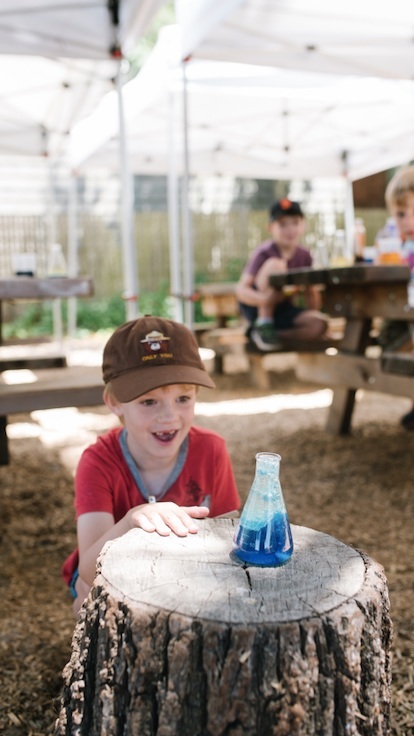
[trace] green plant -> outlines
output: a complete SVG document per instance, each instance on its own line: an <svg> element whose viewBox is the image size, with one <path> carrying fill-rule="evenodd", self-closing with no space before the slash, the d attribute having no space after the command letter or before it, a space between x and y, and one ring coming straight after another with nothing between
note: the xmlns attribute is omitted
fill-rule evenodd
<svg viewBox="0 0 414 736"><path fill-rule="evenodd" d="M95 332L102 330L116 328L126 320L125 302L121 294L117 294L108 299L90 299L77 301L77 329L81 332ZM16 318L3 325L3 333L5 338L26 339L30 337L39 337L53 334L53 310L50 302L28 304ZM151 314L164 317L170 317L170 307L168 301L168 288L166 284L156 292L145 292L140 295L138 306L139 314ZM64 299L62 303L62 319L67 325L67 303Z"/></svg>

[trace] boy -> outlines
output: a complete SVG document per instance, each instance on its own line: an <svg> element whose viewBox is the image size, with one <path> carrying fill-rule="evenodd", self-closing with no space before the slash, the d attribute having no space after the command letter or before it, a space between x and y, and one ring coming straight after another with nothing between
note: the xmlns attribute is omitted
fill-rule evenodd
<svg viewBox="0 0 414 736"><path fill-rule="evenodd" d="M272 205L270 212L269 230L271 237L256 248L241 276L236 289L241 311L250 323L248 333L251 339L260 350L267 351L280 347L282 338L305 340L319 339L327 332L327 319L320 311L320 294L315 286L307 286L305 293L306 309L295 305L292 296L287 297L280 291L269 286L269 275L295 268L309 267L313 264L310 252L299 244L306 228L303 212L299 203L283 198Z"/></svg>
<svg viewBox="0 0 414 736"><path fill-rule="evenodd" d="M127 323L117 329L106 344L103 357L104 401L109 410L119 417L124 426L110 431L85 450L78 465L75 481L75 502L77 521L78 548L64 563L62 573L75 599L73 609L76 616L93 582L97 557L105 543L136 527L165 536L173 532L179 536L198 532L195 520L237 512L240 502L228 453L223 438L210 430L192 426L198 386L215 387L200 358L196 339L190 330L181 324L161 318L147 316Z"/></svg>
<svg viewBox="0 0 414 736"><path fill-rule="evenodd" d="M404 252L404 244L414 241L414 165L403 167L397 171L388 183L385 193L385 201L391 216L393 217L397 226L403 245L403 254ZM401 418L401 423L404 428L408 430L414 430L414 403L412 409ZM408 325L404 324L400 326L407 331L407 340L409 337ZM385 326L385 331L390 328L389 324Z"/></svg>

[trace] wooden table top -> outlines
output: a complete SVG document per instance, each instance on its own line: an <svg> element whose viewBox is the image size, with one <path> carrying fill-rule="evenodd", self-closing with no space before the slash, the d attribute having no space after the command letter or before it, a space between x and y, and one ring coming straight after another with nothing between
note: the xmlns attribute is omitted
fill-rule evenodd
<svg viewBox="0 0 414 736"><path fill-rule="evenodd" d="M410 276L410 270L408 266L400 265L383 266L379 265L356 264L351 266L332 268L307 268L293 269L287 272L270 276L269 280L272 286L277 287L288 285L308 285L312 284L331 285L349 285L383 283L408 283Z"/></svg>
<svg viewBox="0 0 414 736"><path fill-rule="evenodd" d="M88 277L57 277L41 278L21 276L0 278L0 299L44 299L92 296L94 292L92 279Z"/></svg>

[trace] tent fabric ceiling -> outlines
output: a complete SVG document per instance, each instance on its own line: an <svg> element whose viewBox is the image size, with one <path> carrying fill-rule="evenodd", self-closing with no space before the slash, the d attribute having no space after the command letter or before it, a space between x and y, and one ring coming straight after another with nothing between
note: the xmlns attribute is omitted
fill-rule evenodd
<svg viewBox="0 0 414 736"><path fill-rule="evenodd" d="M55 158L61 156L64 152L69 131L74 124L92 112L104 94L113 88L113 79L116 74L116 61L95 61L71 59L65 60L56 60L39 57L15 56L0 56L0 155L37 156Z"/></svg>
<svg viewBox="0 0 414 736"><path fill-rule="evenodd" d="M44 0L40 3L36 0L2 0L0 10L0 53L11 55L29 55L102 60L111 58L111 53L114 46L119 45L124 55L128 55L139 37L145 32L153 16L165 0L97 0L91 1L55 0ZM114 21L118 20L117 27Z"/></svg>
<svg viewBox="0 0 414 736"><path fill-rule="evenodd" d="M347 176L354 180L409 160L414 143L412 121L414 117L414 82L406 80L370 79L309 73L249 65L191 60L187 65L188 132L190 173L220 174L256 178L281 179ZM129 161L130 170L143 174L166 174L170 165L171 134L176 134L178 161L183 161L182 74L180 67L173 66L167 75L168 59L179 55L171 52L172 35L165 34L159 41L148 63L136 78L124 87L124 109L127 122ZM72 160L77 166L90 155L89 164L114 166L117 147L114 100L107 98L92 116L75 127L70 138ZM171 95L175 95L175 115L171 118ZM96 131L103 135L98 142Z"/></svg>
<svg viewBox="0 0 414 736"><path fill-rule="evenodd" d="M119 62L111 57L111 50L117 39L112 18L107 6L116 4L104 0L74 2L61 0L13 0L2 0L0 11L0 155L38 156L51 159L62 156L70 129L94 110L104 95L113 89ZM146 29L163 0L120 0L119 5L119 29L118 40L125 56Z"/></svg>
<svg viewBox="0 0 414 736"><path fill-rule="evenodd" d="M233 61L326 73L414 79L414 3L404 0L389 2L374 0L350 0L334 3L329 0L230 0L176 0L177 20L183 31L183 55L214 60Z"/></svg>

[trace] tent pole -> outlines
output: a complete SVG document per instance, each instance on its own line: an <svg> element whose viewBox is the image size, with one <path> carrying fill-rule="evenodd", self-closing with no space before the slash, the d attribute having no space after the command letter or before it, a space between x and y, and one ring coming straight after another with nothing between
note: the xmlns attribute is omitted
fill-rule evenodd
<svg viewBox="0 0 414 736"><path fill-rule="evenodd" d="M138 284L137 268L133 232L133 189L132 185L133 180L129 170L127 156L126 131L122 90L122 60L119 61L117 76L117 90L119 125L120 159L121 185L121 227L123 260L124 298L126 305L126 321L137 318Z"/></svg>
<svg viewBox="0 0 414 736"><path fill-rule="evenodd" d="M68 275L75 278L78 274L78 254L77 231L77 188L78 180L76 171L72 171L70 175L68 222ZM76 297L68 297L68 335L74 337L77 324L77 301Z"/></svg>
<svg viewBox="0 0 414 736"><path fill-rule="evenodd" d="M49 161L48 170L48 193L49 199L48 210L49 232L48 255L48 260L50 260L52 249L52 245L57 242L56 214L55 191L53 177L52 161ZM63 342L63 331L62 308L62 298L57 298L52 300L53 340L62 347Z"/></svg>
<svg viewBox="0 0 414 736"><path fill-rule="evenodd" d="M344 214L345 234L345 251L343 255L347 261L353 263L354 261L354 239L355 217L352 182L349 178L348 167L348 152L343 150L342 159L344 167L343 172L345 179L345 210Z"/></svg>
<svg viewBox="0 0 414 736"><path fill-rule="evenodd" d="M182 288L179 229L179 194L177 168L177 150L176 129L175 125L176 121L176 102L177 98L173 91L168 92L168 119L169 123L168 138L168 150L169 154L168 169L168 215L169 237L170 281L170 287L173 310L173 317L177 322L183 323L183 306L181 298Z"/></svg>
<svg viewBox="0 0 414 736"><path fill-rule="evenodd" d="M189 201L189 163L188 140L188 110L187 87L186 66L187 60L183 60L182 64L183 82L183 93L182 97L183 107L183 136L184 164L182 194L183 226L183 254L184 276L184 288L185 304L184 308L185 324L192 329L194 318L194 306L191 298L193 293L194 285L193 250Z"/></svg>

